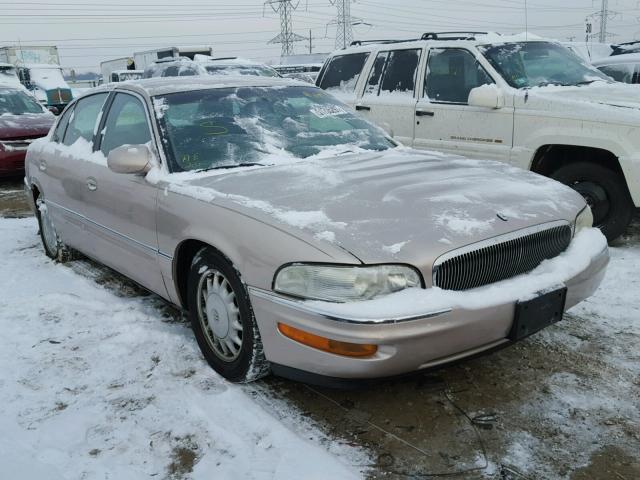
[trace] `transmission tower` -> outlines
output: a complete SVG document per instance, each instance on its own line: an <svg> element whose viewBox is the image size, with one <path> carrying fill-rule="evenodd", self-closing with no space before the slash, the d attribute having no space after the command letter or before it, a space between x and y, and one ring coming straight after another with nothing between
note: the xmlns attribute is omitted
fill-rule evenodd
<svg viewBox="0 0 640 480"><path fill-rule="evenodd" d="M351 16L351 0L330 0L330 4L337 6L337 16L335 20L330 23L336 25L336 30L335 45L336 49L341 48L346 48L353 40L353 22Z"/></svg>
<svg viewBox="0 0 640 480"><path fill-rule="evenodd" d="M600 23L599 40L600 43L605 43L607 36L607 24L609 12L608 9L608 0L602 0L602 3L600 15L601 21Z"/></svg>
<svg viewBox="0 0 640 480"><path fill-rule="evenodd" d="M292 20L292 12L299 6L299 1L294 5L292 0L266 0L264 5L269 5L273 10L275 12L280 14L281 33L268 42L270 44L282 43L281 56L287 56L293 54L293 44L298 41L307 40L307 38L293 33Z"/></svg>
<svg viewBox="0 0 640 480"><path fill-rule="evenodd" d="M597 36L599 43L605 43L608 38L615 35L608 32L608 20L614 17L618 12L611 11L608 6L609 2L608 0L602 0L600 11L592 14L587 17L587 39L594 38ZM599 20L599 29L598 33L591 33L591 25L588 19L596 16Z"/></svg>

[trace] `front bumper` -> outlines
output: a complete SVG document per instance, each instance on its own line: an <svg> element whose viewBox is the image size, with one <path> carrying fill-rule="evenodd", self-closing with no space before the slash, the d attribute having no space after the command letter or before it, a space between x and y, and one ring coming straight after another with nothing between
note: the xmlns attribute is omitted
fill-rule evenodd
<svg viewBox="0 0 640 480"><path fill-rule="evenodd" d="M275 372L300 371L335 379L369 379L396 376L445 364L489 350L510 342L507 337L512 327L517 300L503 302L480 308L442 308L405 318L380 318L358 319L346 317L341 318L310 306L307 302L296 301L261 289L250 288L249 292L262 340L266 359L278 366ZM320 351L293 341L280 333L277 326L279 322L331 339L353 343L377 344L379 350L374 356L366 358L350 358ZM608 249L605 245L600 251L595 253L586 267L577 272L564 282L567 288L566 310L591 295L602 281L609 259ZM481 292L485 287L476 290Z"/></svg>
<svg viewBox="0 0 640 480"><path fill-rule="evenodd" d="M0 150L0 177L19 176L24 175L25 165L26 149L17 149L12 151Z"/></svg>

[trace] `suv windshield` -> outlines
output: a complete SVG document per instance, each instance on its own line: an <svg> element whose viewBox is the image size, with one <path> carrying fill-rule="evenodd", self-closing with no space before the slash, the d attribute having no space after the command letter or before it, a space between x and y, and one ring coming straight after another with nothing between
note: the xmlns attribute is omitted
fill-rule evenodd
<svg viewBox="0 0 640 480"><path fill-rule="evenodd" d="M395 146L381 130L356 115L333 97L314 87L244 87L189 91L154 97L154 103L172 172L218 168L228 168L245 164L269 164L283 158L305 158L327 150L334 154L360 149L383 150Z"/></svg>
<svg viewBox="0 0 640 480"><path fill-rule="evenodd" d="M521 88L550 85L583 85L597 80L610 81L610 79L593 67L589 65L565 47L551 42L519 42L494 45L479 46L479 49L498 72L512 87Z"/></svg>
<svg viewBox="0 0 640 480"><path fill-rule="evenodd" d="M0 115L5 114L21 115L30 113L35 114L40 114L44 112L43 107L32 97L26 93L18 90L0 88Z"/></svg>

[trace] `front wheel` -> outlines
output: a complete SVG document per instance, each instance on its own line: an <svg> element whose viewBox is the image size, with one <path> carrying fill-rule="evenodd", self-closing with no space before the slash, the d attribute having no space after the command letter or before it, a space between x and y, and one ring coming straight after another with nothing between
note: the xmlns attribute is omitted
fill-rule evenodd
<svg viewBox="0 0 640 480"><path fill-rule="evenodd" d="M214 370L232 382L249 382L269 374L269 367L264 355L261 340L247 290L235 269L228 260L213 249L205 247L196 254L191 266L188 279L188 304L190 321L200 348L206 360Z"/></svg>
<svg viewBox="0 0 640 480"><path fill-rule="evenodd" d="M594 226L599 227L609 242L622 235L632 219L634 207L623 176L616 172L599 164L587 162L577 162L562 167L551 174L551 178L559 181L571 187L582 195L592 211L594 219Z"/></svg>

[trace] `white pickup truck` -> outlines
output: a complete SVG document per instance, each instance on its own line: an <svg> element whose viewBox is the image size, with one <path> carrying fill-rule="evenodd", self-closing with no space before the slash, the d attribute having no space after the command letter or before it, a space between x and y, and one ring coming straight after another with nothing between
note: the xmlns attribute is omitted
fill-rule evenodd
<svg viewBox="0 0 640 480"><path fill-rule="evenodd" d="M375 122L390 129L400 142L418 148L445 151L475 158L499 160L549 176L572 186L586 198L593 211L594 221L611 241L621 235L631 220L634 208L640 206L640 93L636 87L615 82L558 43L524 35L510 36L470 32L426 33L419 40L398 41L354 42L351 47L334 52L326 61L318 77L317 85L327 90Z"/></svg>

